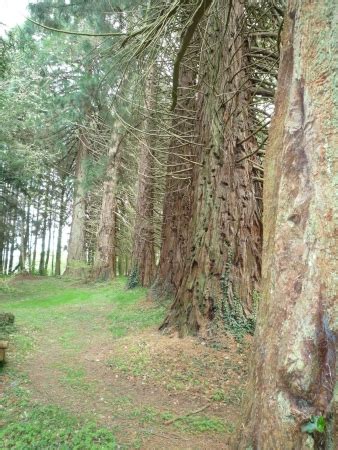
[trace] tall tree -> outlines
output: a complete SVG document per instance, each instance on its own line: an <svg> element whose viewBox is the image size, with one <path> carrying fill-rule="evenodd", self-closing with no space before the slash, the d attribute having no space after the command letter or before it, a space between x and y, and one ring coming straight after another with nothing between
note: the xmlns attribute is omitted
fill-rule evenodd
<svg viewBox="0 0 338 450"><path fill-rule="evenodd" d="M141 286L150 286L154 280L156 267L155 262L154 235L154 180L153 176L154 156L153 154L156 141L156 129L154 119L156 108L157 82L156 63L148 70L147 77L145 84L144 103L145 101L144 112L146 117L144 121L144 133L140 138L140 150L138 172L138 181L136 205L136 214L133 237L132 260L132 277L136 277Z"/></svg>
<svg viewBox="0 0 338 450"><path fill-rule="evenodd" d="M153 290L154 294L160 296L175 295L181 283L183 272L188 250L189 225L192 209L193 187L191 173L196 157L197 147L195 143L196 84L198 68L199 48L199 39L195 36L186 51L185 55L182 59L179 70L177 94L177 103L173 112L171 131L173 135L170 144L167 162L167 171L165 191L163 206L162 243L156 281ZM183 40L184 32L180 40Z"/></svg>
<svg viewBox="0 0 338 450"><path fill-rule="evenodd" d="M243 449L335 449L333 428L334 414L333 396L336 373L336 352L337 324L334 313L335 303L334 288L335 259L333 210L335 202L334 169L334 151L337 146L336 111L337 86L334 82L336 66L332 57L337 41L337 7L335 1L315 2L308 0L289 0L288 4L282 41L282 54L278 83L275 112L266 153L264 195L263 297L259 312L255 342L250 401L242 437L237 447Z"/></svg>
<svg viewBox="0 0 338 450"><path fill-rule="evenodd" d="M205 333L211 323L236 332L252 331L252 318L253 300L260 278L261 226L254 166L254 159L244 158L255 150L255 140L252 136L252 123L249 111L251 100L248 77L247 44L243 30L244 5L238 2L233 3L222 0L217 0L212 5L208 18L199 76L200 81L196 128L199 164L194 167L193 180L195 184L188 244L189 252L185 262L182 281L169 314L161 328L176 328L181 333Z"/></svg>
<svg viewBox="0 0 338 450"><path fill-rule="evenodd" d="M114 278L116 274L116 198L119 151L122 138L120 132L120 125L117 121L115 125L115 129L112 134L111 140L108 152L108 158L105 179L103 186L103 191L102 202L100 210L100 216L96 241L96 246L93 273L93 277L98 280L108 280Z"/></svg>
<svg viewBox="0 0 338 450"><path fill-rule="evenodd" d="M67 266L65 272L65 276L72 276L77 275L82 276L84 273L84 264L86 263L85 242L85 226L86 204L85 177L85 166L88 153L88 146L86 140L85 134L80 131L78 147L76 155L75 168L75 183L73 199L72 216L72 221L68 249Z"/></svg>

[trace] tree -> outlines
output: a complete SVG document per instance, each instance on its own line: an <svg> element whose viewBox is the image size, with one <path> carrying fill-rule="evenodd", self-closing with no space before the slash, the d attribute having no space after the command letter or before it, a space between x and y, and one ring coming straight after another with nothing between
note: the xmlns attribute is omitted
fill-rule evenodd
<svg viewBox="0 0 338 450"><path fill-rule="evenodd" d="M182 279L184 266L188 253L189 224L192 210L193 187L191 174L196 157L198 146L196 146L194 137L196 122L196 82L198 70L199 48L199 39L195 36L187 49L186 53L181 62L179 72L177 94L177 103L172 115L172 135L167 162L166 184L163 205L163 217L161 235L162 243L156 281L152 290L156 296L176 295ZM188 18L183 17L183 24ZM180 40L183 41L183 35Z"/></svg>
<svg viewBox="0 0 338 450"><path fill-rule="evenodd" d="M188 246L189 251L184 266L182 280L170 312L161 328L178 329L181 335L188 333L206 333L211 321L222 330L227 329L234 332L253 332L253 300L260 278L261 233L260 206L256 197L260 189L255 174L255 158L247 158L257 146L252 133L252 118L249 113L252 99L248 77L247 43L244 34L239 31L243 29L244 6L238 2L229 5L226 0L218 0L212 5L208 19L199 76L200 82L196 125L198 165L194 166L192 181L194 188Z"/></svg>
<svg viewBox="0 0 338 450"><path fill-rule="evenodd" d="M153 175L154 157L153 153L156 141L156 128L154 120L156 104L157 88L156 81L157 69L155 62L146 75L145 87L144 112L146 116L144 123L144 128L145 134L140 137L140 151L138 171L138 181L136 205L136 213L133 237L132 260L132 272L131 277L135 279L142 286L149 286L153 283L156 269L155 260L154 237L154 182Z"/></svg>
<svg viewBox="0 0 338 450"><path fill-rule="evenodd" d="M260 306L255 341L250 401L240 442L236 448L247 449L334 449L333 414L333 395L335 383L337 322L334 322L334 282L335 262L333 206L335 202L334 169L334 152L337 140L335 100L337 91L334 81L336 67L333 59L327 56L334 51L337 40L335 25L336 5L334 1L314 2L307 0L290 0L288 4L282 41L282 52L276 100L276 109L269 135L269 142L266 153L264 194L263 298Z"/></svg>
<svg viewBox="0 0 338 450"><path fill-rule="evenodd" d="M100 210L100 217L96 241L96 246L93 273L93 277L97 280L109 280L115 277L116 273L116 206L117 176L118 169L119 153L122 138L120 131L120 123L115 123L115 131L112 136L108 154L108 159L104 184L103 189L102 204Z"/></svg>

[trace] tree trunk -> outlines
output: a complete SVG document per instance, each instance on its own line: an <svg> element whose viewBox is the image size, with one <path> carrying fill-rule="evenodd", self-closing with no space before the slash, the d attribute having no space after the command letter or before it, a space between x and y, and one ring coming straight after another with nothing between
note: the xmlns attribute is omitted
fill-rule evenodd
<svg viewBox="0 0 338 450"><path fill-rule="evenodd" d="M334 81L336 66L332 57L337 41L334 18L337 13L336 1L330 0L323 2L315 2L308 0L289 0L282 42L282 57L278 82L275 114L270 132L270 139L266 153L264 197L263 297L259 312L255 342L250 401L241 439L236 448L268 450L273 449L293 450L337 448L333 441L333 394L336 372L335 361L337 325L334 321L334 289L335 255L333 210L335 201L334 170L334 152L337 147L337 132L334 127L336 115L334 101L337 95ZM326 433L306 433L303 427L314 417L324 416L327 424Z"/></svg>
<svg viewBox="0 0 338 450"><path fill-rule="evenodd" d="M121 141L121 137L118 132L119 127L116 125L116 130L112 137L112 140L108 155L108 163L106 177L103 186L103 194L101 210L98 230L94 263L92 277L97 280L109 280L115 277L116 273L116 217L115 213L116 207L116 192L117 180L118 158L118 154Z"/></svg>
<svg viewBox="0 0 338 450"><path fill-rule="evenodd" d="M21 272L26 272L26 267L27 251L29 239L29 235L30 213L30 206L28 200L27 203L22 195L23 199L23 205L21 213L21 234L20 251L19 262L18 266Z"/></svg>
<svg viewBox="0 0 338 450"><path fill-rule="evenodd" d="M58 227L57 244L55 260L55 276L60 276L61 274L61 266L62 244L62 233L65 220L66 211L66 207L65 194L66 188L63 180L62 179L62 183L60 197L60 203L59 216Z"/></svg>
<svg viewBox="0 0 338 450"><path fill-rule="evenodd" d="M146 81L145 92L145 113L146 117L144 125L145 134L141 137L138 173L138 184L136 206L136 212L133 241L132 256L132 275L137 277L138 283L142 286L149 286L154 280L156 268L155 260L154 239L154 180L153 175L154 157L152 153L154 149L155 136L154 115L156 107L156 67L155 63L150 70Z"/></svg>
<svg viewBox="0 0 338 450"><path fill-rule="evenodd" d="M195 95L198 59L198 48L197 39L194 39L187 52L189 56L184 58L181 64L179 76L177 98L177 105L174 112L175 117L172 124L174 136L169 149L167 175L163 208L162 243L158 270L155 284L152 289L154 295L160 297L176 294L182 279L184 265L187 257L187 248L193 191L191 174L197 148L193 145L195 128L195 118L196 106Z"/></svg>
<svg viewBox="0 0 338 450"><path fill-rule="evenodd" d="M16 230L17 224L18 208L18 204L16 203L14 211L13 221L12 223L12 227L10 235L11 244L10 245L9 256L8 271L9 275L12 272L13 268L14 255L16 240Z"/></svg>
<svg viewBox="0 0 338 450"><path fill-rule="evenodd" d="M47 223L48 214L49 194L49 187L48 187L45 193L44 207L43 216L43 221L41 233L41 242L42 240L39 267L39 274L44 276L45 272L45 265L46 245Z"/></svg>
<svg viewBox="0 0 338 450"><path fill-rule="evenodd" d="M76 156L75 173L75 183L73 200L72 221L68 247L67 267L63 275L70 276L80 277L84 276L86 262L85 245L85 226L86 204L86 195L84 186L85 178L85 162L88 154L87 143L84 133L80 131L79 142L79 148Z"/></svg>
<svg viewBox="0 0 338 450"><path fill-rule="evenodd" d="M48 269L51 246L52 230L52 223L53 225L52 218L52 209L50 205L50 211L48 221L48 237L47 250L46 254L44 270L47 275L48 273Z"/></svg>
<svg viewBox="0 0 338 450"><path fill-rule="evenodd" d="M253 331L253 300L260 278L261 231L260 213L257 198L257 182L254 178L254 158L241 159L255 149L255 139L250 137L252 130L249 109L251 99L249 89L243 88L248 82L246 71L246 43L238 31L242 29L243 5L236 1L228 11L229 1L219 0L212 5L205 35L206 39L199 77L201 81L196 128L201 167L195 165L193 179L195 186L191 220L189 230L188 254L183 271L183 278L170 312L161 328L177 328L181 335L188 333L206 333L212 322L214 331L227 329L237 335Z"/></svg>
<svg viewBox="0 0 338 450"><path fill-rule="evenodd" d="M31 272L34 274L35 273L36 261L37 245L40 228L40 222L39 218L40 212L40 197L39 195L37 202L38 200L36 216L36 220L34 234L35 234L34 239L33 249L32 260Z"/></svg>

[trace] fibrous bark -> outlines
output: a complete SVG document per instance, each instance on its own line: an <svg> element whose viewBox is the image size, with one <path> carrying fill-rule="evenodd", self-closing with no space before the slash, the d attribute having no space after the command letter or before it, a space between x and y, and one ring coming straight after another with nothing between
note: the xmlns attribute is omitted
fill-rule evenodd
<svg viewBox="0 0 338 450"><path fill-rule="evenodd" d="M101 210L96 243L96 247L93 271L92 272L92 277L97 280L108 280L114 278L116 274L116 193L117 182L118 160L118 154L121 141L121 136L119 133L119 126L115 124L115 131L113 134L108 154L108 162L106 176L103 186L103 193Z"/></svg>
<svg viewBox="0 0 338 450"><path fill-rule="evenodd" d="M238 2L228 8L229 1L219 0L213 3L208 21L199 76L200 81L196 133L198 137L197 146L201 167L195 166L193 176L195 185L188 245L189 251L183 271L184 275L171 310L162 327L178 329L181 334L206 332L211 322L238 332L252 331L252 300L260 278L261 226L253 168L254 158L241 159L245 155L251 153L256 144L253 137L247 139L251 132L249 110L250 94L244 86L248 83L246 72L245 42L240 32L242 28L243 5Z"/></svg>
<svg viewBox="0 0 338 450"><path fill-rule="evenodd" d="M67 266L64 275L71 276L83 276L84 272L84 267L86 262L85 245L85 226L86 204L86 195L84 186L85 176L85 163L88 153L87 144L84 133L80 133L78 151L76 156L75 169L75 183L73 201L72 222L68 247L68 251Z"/></svg>
<svg viewBox="0 0 338 450"><path fill-rule="evenodd" d="M337 88L334 81L336 67L332 58L337 40L335 25L336 5L334 1L316 2L308 0L290 0L285 18L285 28L282 41L282 57L278 81L275 113L266 154L264 193L263 298L259 312L255 342L250 402L240 442L235 448L269 450L334 449L333 414L333 395L336 373L335 367L337 328L334 313L335 302L334 291L335 251L334 241L335 223L333 218L335 198L334 173L334 151L337 147L336 111L334 103L337 96ZM326 432L305 432L304 425L322 416L326 422Z"/></svg>
<svg viewBox="0 0 338 450"><path fill-rule="evenodd" d="M177 99L172 125L174 136L171 141L167 163L167 174L163 207L162 242L160 257L156 281L152 292L159 297L177 293L182 278L184 265L187 255L187 249L193 192L193 188L191 175L197 149L194 145L194 138L196 103L195 97L198 57L198 39L194 38L192 45L187 49L186 54L180 65L178 86L176 95Z"/></svg>
<svg viewBox="0 0 338 450"><path fill-rule="evenodd" d="M132 257L132 276L137 278L137 282L142 286L149 286L153 283L156 271L154 241L154 180L153 175L154 157L152 154L153 148L153 144L155 140L154 116L156 105L156 68L154 64L148 75L145 88L145 105L144 109L147 116L144 122L144 129L145 133L140 140L140 151L138 171L138 182L136 206L136 211L133 240Z"/></svg>

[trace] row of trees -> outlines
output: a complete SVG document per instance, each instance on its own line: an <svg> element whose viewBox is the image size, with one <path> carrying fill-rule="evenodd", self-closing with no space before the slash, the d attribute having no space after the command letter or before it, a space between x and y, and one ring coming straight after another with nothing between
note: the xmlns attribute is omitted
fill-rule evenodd
<svg viewBox="0 0 338 450"><path fill-rule="evenodd" d="M0 135L1 173L0 271L8 274L17 270L61 275L62 249L68 224L71 224L65 275L107 281L118 274L129 275L129 286L148 286L153 297L171 296L172 304L161 329L204 335L229 332L238 337L254 331L258 302L259 312L253 393L240 448L329 448L329 439L301 433L301 425L313 416L326 418L329 430L334 377L333 292L331 243L333 186L332 180L333 74L332 60L325 54L325 45L335 45L332 33L333 3L290 0L285 11L284 1L175 0L77 2L60 0L43 0L31 5L31 19L2 42ZM275 118L266 147L280 60ZM263 284L261 280L263 197L264 208Z"/></svg>

